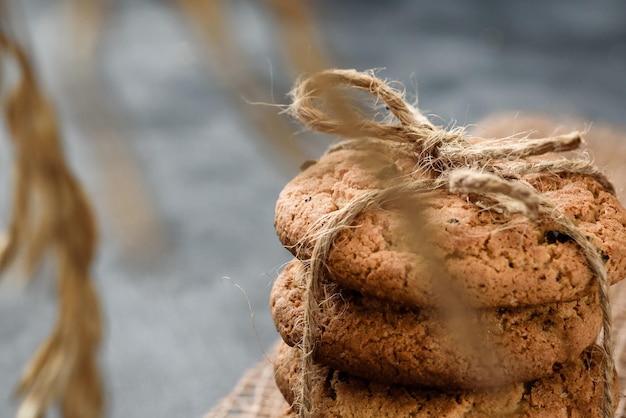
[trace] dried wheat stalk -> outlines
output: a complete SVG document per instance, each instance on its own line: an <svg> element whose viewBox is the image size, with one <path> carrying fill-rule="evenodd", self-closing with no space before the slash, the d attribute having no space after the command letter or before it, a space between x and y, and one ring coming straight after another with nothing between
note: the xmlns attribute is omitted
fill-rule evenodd
<svg viewBox="0 0 626 418"><path fill-rule="evenodd" d="M15 262L23 262L30 273L37 268L45 255L51 252L54 258L58 283L59 313L52 333L39 349L26 368L17 389L21 402L17 414L17 418L40 418L51 405L57 403L64 418L96 418L102 416L104 403L102 387L96 360L96 355L101 337L101 321L98 297L90 279L90 272L97 241L97 230L88 200L77 180L67 167L60 143L60 135L52 104L47 100L38 83L31 64L22 47L0 30L0 66L10 59L19 71L17 83L9 87L2 103L5 119L15 153L15 171L12 212L6 245L0 255L0 270L4 271ZM0 77L0 85L5 84Z"/></svg>

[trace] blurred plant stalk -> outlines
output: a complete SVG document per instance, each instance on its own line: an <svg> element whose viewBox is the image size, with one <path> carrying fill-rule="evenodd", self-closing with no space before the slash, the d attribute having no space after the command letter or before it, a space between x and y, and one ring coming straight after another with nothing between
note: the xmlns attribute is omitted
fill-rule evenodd
<svg viewBox="0 0 626 418"><path fill-rule="evenodd" d="M59 305L57 319L51 335L41 345L25 369L16 391L20 399L16 418L41 418L52 405L57 405L64 418L98 418L103 415L104 397L101 379L97 364L97 354L101 338L101 316L98 296L91 280L91 269L98 240L97 229L90 204L79 182L67 166L61 143L61 136L53 105L41 88L29 57L12 28L16 26L8 2L3 0L0 4L2 24L0 28L0 68L6 68L9 63L16 72L5 79L0 72L0 81L4 119L10 142L14 149L14 173L10 220L0 256L0 271L5 272L12 265L25 266L29 276L37 269L48 254L52 255L56 272Z"/></svg>
<svg viewBox="0 0 626 418"><path fill-rule="evenodd" d="M151 197L146 190L134 156L129 146L130 124L122 115L117 106L108 99L97 75L96 77L101 35L106 25L106 20L110 11L101 1L91 0L65 0L65 16L68 20L68 38L72 39L73 46L63 73L67 75L63 81L64 89L70 98L73 119L97 158L99 179L104 190L105 213L122 248L122 253L126 255L130 261L144 263L159 256L167 246L167 234L161 221L151 203Z"/></svg>
<svg viewBox="0 0 626 418"><path fill-rule="evenodd" d="M256 128L274 160L282 171L292 175L302 163L310 158L305 150L294 138L294 126L286 119L272 102L272 92L261 76L255 72L248 56L236 41L237 23L230 14L228 1L220 0L173 0L206 46L208 55L216 58L211 60L212 66L238 110L251 127ZM327 60L313 33L313 24L304 0L265 0L266 8L273 13L280 33L277 41L280 49L285 55L285 64L298 74L314 72L327 67Z"/></svg>

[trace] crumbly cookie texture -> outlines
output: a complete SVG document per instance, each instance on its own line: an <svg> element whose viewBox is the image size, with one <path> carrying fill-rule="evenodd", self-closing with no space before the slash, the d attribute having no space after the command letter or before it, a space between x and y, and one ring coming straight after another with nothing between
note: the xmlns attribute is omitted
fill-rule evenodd
<svg viewBox="0 0 626 418"><path fill-rule="evenodd" d="M596 283L578 246L545 215L534 222L519 214L508 215L484 208L489 204L473 196L452 194L445 190L434 190L424 197L425 215L436 234L427 237L416 236L393 209L383 205L366 210L356 218L352 226L343 230L336 238L327 263L332 279L344 286L369 295L415 306L437 306L441 301L441 277L432 277L423 258L413 250L414 243L428 241L450 276L446 286L455 288L469 304L479 307L511 307L577 300L591 292ZM275 216L275 226L281 242L298 258L307 260L320 228L320 219L346 205L349 201L363 192L388 186L391 178L410 176L417 163L414 156L393 147L389 149L339 146L308 167L286 186L279 196ZM547 174L526 175L523 180L532 185L577 225L600 251L611 283L615 283L626 276L626 211L615 197L590 177L576 174Z"/></svg>
<svg viewBox="0 0 626 418"><path fill-rule="evenodd" d="M574 359L595 339L601 326L601 313L594 294L577 301L519 308L489 308L447 313L432 309L402 308L393 303L365 296L356 292L343 289L329 281L324 284L327 294L317 296L322 303L316 318L317 327L312 330L316 342L315 359L329 366L366 379L410 385L468 389L497 386L517 381L527 381L547 376L561 363ZM296 259L286 267L274 284L270 297L270 307L278 332L289 345L296 345L302 340L304 311L302 301L304 266Z"/></svg>
<svg viewBox="0 0 626 418"><path fill-rule="evenodd" d="M312 371L313 388L311 397L315 418L390 417L487 418L545 418L598 418L602 416L600 405L603 394L603 385L601 377L602 352L598 347L592 346L571 362L563 365L549 377L525 383L518 383L489 390L445 393L437 390L407 387L370 382L316 363ZM276 380L278 387L288 403L293 404L300 377L300 350L283 344L278 349L275 360ZM615 383L614 395L617 399L618 387ZM284 416L296 417L294 412L288 413Z"/></svg>

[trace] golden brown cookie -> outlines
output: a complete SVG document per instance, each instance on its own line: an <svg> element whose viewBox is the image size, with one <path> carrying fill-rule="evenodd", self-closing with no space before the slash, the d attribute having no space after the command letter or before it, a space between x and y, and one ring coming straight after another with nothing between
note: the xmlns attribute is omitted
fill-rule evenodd
<svg viewBox="0 0 626 418"><path fill-rule="evenodd" d="M405 308L393 303L365 296L357 292L341 289L329 281L325 284L329 294L318 298L327 301L321 305L316 319L318 327L312 331L316 342L316 360L336 369L370 380L444 388L467 388L492 387L519 381L528 381L547 376L559 364L574 359L597 337L601 324L601 312L593 294L577 301L518 308L486 308L460 313L461 317L447 318L442 312L433 309ZM276 326L284 341L293 346L301 342L303 331L303 264L295 259L277 278L270 295L270 307Z"/></svg>
<svg viewBox="0 0 626 418"><path fill-rule="evenodd" d="M602 354L599 348L592 346L571 362L564 365L546 378L525 383L516 383L496 389L479 391L449 392L384 384L366 381L315 362L312 372L313 388L311 396L314 418L384 417L491 418L601 418L600 404L603 392L602 375ZM288 403L293 405L300 376L300 350L282 344L279 348L275 359L276 383ZM614 395L617 399L618 387L615 383Z"/></svg>
<svg viewBox="0 0 626 418"><path fill-rule="evenodd" d="M422 258L412 250L414 241L430 241L436 254L451 276L451 285L460 291L469 304L479 307L514 307L576 300L590 293L596 282L578 246L545 214L533 221L519 214L508 214L486 209L484 204L465 195L452 194L445 190L434 190L423 201L426 205L425 215L438 235L429 237L417 236L401 221L400 216L387 205L375 205L359 215L350 227L343 230L336 238L327 263L332 279L344 286L369 295L415 306L438 306L442 296L435 283L441 277L432 277ZM336 146L317 162L307 168L288 184L281 193L276 206L275 225L280 241L298 258L307 260L324 216L334 213L360 194L388 186L392 178L410 177L417 163L416 157L397 148L376 146L368 148L366 142L361 146ZM577 174L533 174L522 179L533 186L577 225L600 251L612 284L626 276L626 212L615 196L590 177Z"/></svg>

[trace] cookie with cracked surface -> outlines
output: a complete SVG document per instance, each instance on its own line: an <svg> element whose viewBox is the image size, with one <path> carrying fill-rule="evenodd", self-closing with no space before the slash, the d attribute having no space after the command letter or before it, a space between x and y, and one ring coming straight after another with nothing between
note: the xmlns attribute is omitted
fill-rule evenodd
<svg viewBox="0 0 626 418"><path fill-rule="evenodd" d="M577 301L528 307L464 309L452 305L447 313L430 308L408 308L383 300L365 296L357 292L341 288L329 280L321 284L326 294L316 296L321 303L315 318L317 326L312 332L316 343L315 358L326 365L366 379L409 385L469 389L497 386L519 381L528 381L544 377L550 374L554 365L574 359L596 338L601 326L601 311L594 294ZM304 265L298 260L293 260L283 271L274 283L270 296L270 307L276 327L285 342L292 346L299 344L303 335L304 307L303 301Z"/></svg>
<svg viewBox="0 0 626 418"><path fill-rule="evenodd" d="M312 372L312 393L313 417L320 418L343 417L394 417L487 418L497 417L504 418L598 418L602 417L600 401L603 395L602 370L602 353L598 347L592 346L571 362L563 365L551 375L546 378L525 383L516 383L492 390L453 392L446 393L438 390L390 385L367 381L315 362ZM275 374L277 385L287 402L293 405L300 376L300 350L283 344L278 349L275 360ZM615 383L614 396L617 400L618 388ZM295 412L284 415L295 417Z"/></svg>
<svg viewBox="0 0 626 418"><path fill-rule="evenodd" d="M518 214L508 214L486 209L477 200L443 190L432 190L424 200L424 214L437 234L427 237L416 236L402 221L401 216L388 205L374 205L357 216L351 227L343 229L336 238L326 263L333 279L343 286L373 296L415 306L437 306L442 297L437 280L430 272L424 259L414 251L415 241L428 241L450 276L450 284L474 307L511 307L577 300L591 292L596 283L578 246L546 215L540 215L536 222ZM350 146L337 146L287 184L276 204L275 227L280 240L295 256L303 260L308 259L325 217L336 212L362 193L387 187L393 179L412 175L418 158L399 147L355 145L353 140ZM626 212L615 196L591 177L578 174L545 174L525 175L522 180L533 186L578 226L601 252L610 281L614 283L626 276Z"/></svg>

